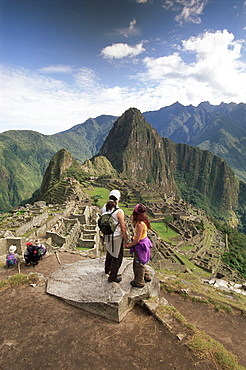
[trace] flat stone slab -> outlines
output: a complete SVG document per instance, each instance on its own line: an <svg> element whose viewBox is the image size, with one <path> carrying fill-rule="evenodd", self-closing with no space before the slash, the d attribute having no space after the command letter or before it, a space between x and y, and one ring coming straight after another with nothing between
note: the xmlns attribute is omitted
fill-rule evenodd
<svg viewBox="0 0 246 370"><path fill-rule="evenodd" d="M131 286L130 282L133 278L132 259L123 259L122 265L119 272L122 274L122 281L119 283L108 283L108 276L104 272L104 267L105 257L79 261L71 264L66 264L57 269L48 279L46 290L47 293L54 295L64 300L69 304L114 321L120 322L127 313L134 307L135 303L142 299L150 297L158 297L160 289L159 281L153 269L148 266L152 277L151 282L146 283L145 288L136 288Z"/></svg>

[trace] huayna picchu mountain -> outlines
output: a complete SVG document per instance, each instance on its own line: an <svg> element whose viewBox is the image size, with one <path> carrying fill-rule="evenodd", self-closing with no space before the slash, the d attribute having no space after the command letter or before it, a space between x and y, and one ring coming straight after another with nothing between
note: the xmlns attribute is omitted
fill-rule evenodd
<svg viewBox="0 0 246 370"><path fill-rule="evenodd" d="M229 219L235 219L235 213L238 207L238 199L240 195L240 182L223 159L206 150L204 151L198 148L185 144L176 144L169 139L160 137L154 128L146 122L143 116L139 110L135 108L130 108L120 117L116 121L98 154L104 156L110 161L112 165L119 173L121 177L156 185L163 191L168 194L179 194L187 201L200 208L204 209L211 215L218 217L223 217Z"/></svg>
<svg viewBox="0 0 246 370"><path fill-rule="evenodd" d="M100 150L98 155L105 156L122 177L128 178L140 182L153 183L165 190L168 193L175 193L177 189L172 173L168 164L168 159L165 152L163 139L159 136L153 127L147 123L139 110L135 108L130 108L116 121L104 143Z"/></svg>

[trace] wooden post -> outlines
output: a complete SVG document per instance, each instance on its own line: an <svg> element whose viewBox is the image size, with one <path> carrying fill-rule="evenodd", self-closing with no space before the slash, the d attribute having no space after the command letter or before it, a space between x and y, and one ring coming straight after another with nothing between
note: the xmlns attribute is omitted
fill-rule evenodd
<svg viewBox="0 0 246 370"><path fill-rule="evenodd" d="M61 266L61 264L57 251L54 252L55 254L58 262Z"/></svg>

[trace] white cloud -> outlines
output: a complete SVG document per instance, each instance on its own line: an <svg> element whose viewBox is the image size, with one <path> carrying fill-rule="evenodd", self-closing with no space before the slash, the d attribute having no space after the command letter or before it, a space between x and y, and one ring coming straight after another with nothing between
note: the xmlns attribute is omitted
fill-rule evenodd
<svg viewBox="0 0 246 370"><path fill-rule="evenodd" d="M110 59L120 59L128 57L132 58L144 52L145 50L143 47L143 43L140 43L134 46L129 46L131 45L120 43L116 43L118 44L113 44L102 49L101 54L103 58Z"/></svg>
<svg viewBox="0 0 246 370"><path fill-rule="evenodd" d="M1 85L2 91L0 107L1 107L0 132L12 129L28 129L47 134L51 134L65 130L79 123L82 123L90 117L96 117L102 114L119 115L121 114L132 105L132 92L127 88L122 88L117 86L110 88L99 85L98 82L92 88L92 84L95 79L93 71L83 69L79 71L77 76L76 85L70 85L56 79L35 73L25 69L16 67L4 66L1 69Z"/></svg>
<svg viewBox="0 0 246 370"><path fill-rule="evenodd" d="M40 72L43 74L64 74L72 76L77 86L81 87L79 88L84 88L88 90L90 87L94 89L97 87L97 77L95 73L92 69L86 68L77 68L73 66L65 65L54 65L45 67L39 69L38 72Z"/></svg>
<svg viewBox="0 0 246 370"><path fill-rule="evenodd" d="M45 67L44 67L38 70L42 73L52 74L56 73L58 74L60 73L65 74L69 74L73 72L73 67L69 65L64 65L58 64L60 65L53 65Z"/></svg>
<svg viewBox="0 0 246 370"><path fill-rule="evenodd" d="M240 61L241 41L234 41L234 36L226 30L213 33L207 32L195 38L195 36L183 41L183 49L181 53L175 53L169 56L157 58L157 59L146 57L143 62L148 72L139 75L140 79L148 84L153 83L156 87L172 86L176 86L176 90L180 93L180 90L186 91L187 97L189 96L194 103L195 94L198 98L198 101L208 100L221 101L241 101L245 100L246 92L246 64ZM197 56L195 62L188 64L183 61L182 57L182 53L193 53Z"/></svg>
<svg viewBox="0 0 246 370"><path fill-rule="evenodd" d="M136 0L137 3L144 3L148 2L148 0Z"/></svg>
<svg viewBox="0 0 246 370"><path fill-rule="evenodd" d="M177 52L172 55L164 57L160 57L156 59L147 57L144 60L144 64L148 71L147 75L151 80L160 80L165 79L168 77L176 78L179 76L183 75L183 73L186 73L187 67ZM144 73L143 76L146 76Z"/></svg>
<svg viewBox="0 0 246 370"><path fill-rule="evenodd" d="M163 6L164 8L168 10L172 10L179 13L179 14L175 16L175 20L180 24L184 22L201 23L201 19L200 16L202 15L203 11L204 8L207 3L208 0L165 0Z"/></svg>
<svg viewBox="0 0 246 370"><path fill-rule="evenodd" d="M127 86L127 78L124 79L124 85L120 85L120 75L114 86L109 88L102 84L94 71L87 68L68 68L70 78L74 78L74 83L69 84L55 78L28 70L16 67L5 66L2 68L1 85L2 93L1 97L0 132L12 129L30 129L49 134L58 132L68 129L77 124L82 123L90 117L96 117L102 114L120 115L130 107L135 107L144 112L150 110L156 110L169 105L177 101L185 105L197 105L201 102L208 101L212 104L216 104L233 102L238 103L242 102L246 103L246 63L241 61L241 51L242 41L235 40L233 34L225 31L207 32L197 37L192 37L183 41L180 50L171 55L154 58L147 57L143 59L144 73L132 76L131 87ZM187 63L187 54L194 54L193 62Z"/></svg>
<svg viewBox="0 0 246 370"><path fill-rule="evenodd" d="M87 89L87 90L91 88L96 89L98 86L98 79L95 72L91 69L87 68L81 68L74 71L73 75L75 79L77 85L81 88Z"/></svg>

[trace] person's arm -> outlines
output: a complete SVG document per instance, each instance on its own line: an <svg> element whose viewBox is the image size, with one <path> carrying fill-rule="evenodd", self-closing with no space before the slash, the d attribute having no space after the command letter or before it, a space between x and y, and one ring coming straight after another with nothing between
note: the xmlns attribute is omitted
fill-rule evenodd
<svg viewBox="0 0 246 370"><path fill-rule="evenodd" d="M135 245L139 242L143 232L144 226L145 225L138 222L135 228L135 234L133 238L133 241L129 243L126 244L126 247L129 248L130 248Z"/></svg>
<svg viewBox="0 0 246 370"><path fill-rule="evenodd" d="M122 210L121 210L119 211L118 211L116 216L117 216L121 229L122 234L124 239L124 242L127 243L128 239L128 237L125 224L124 218L124 214Z"/></svg>

